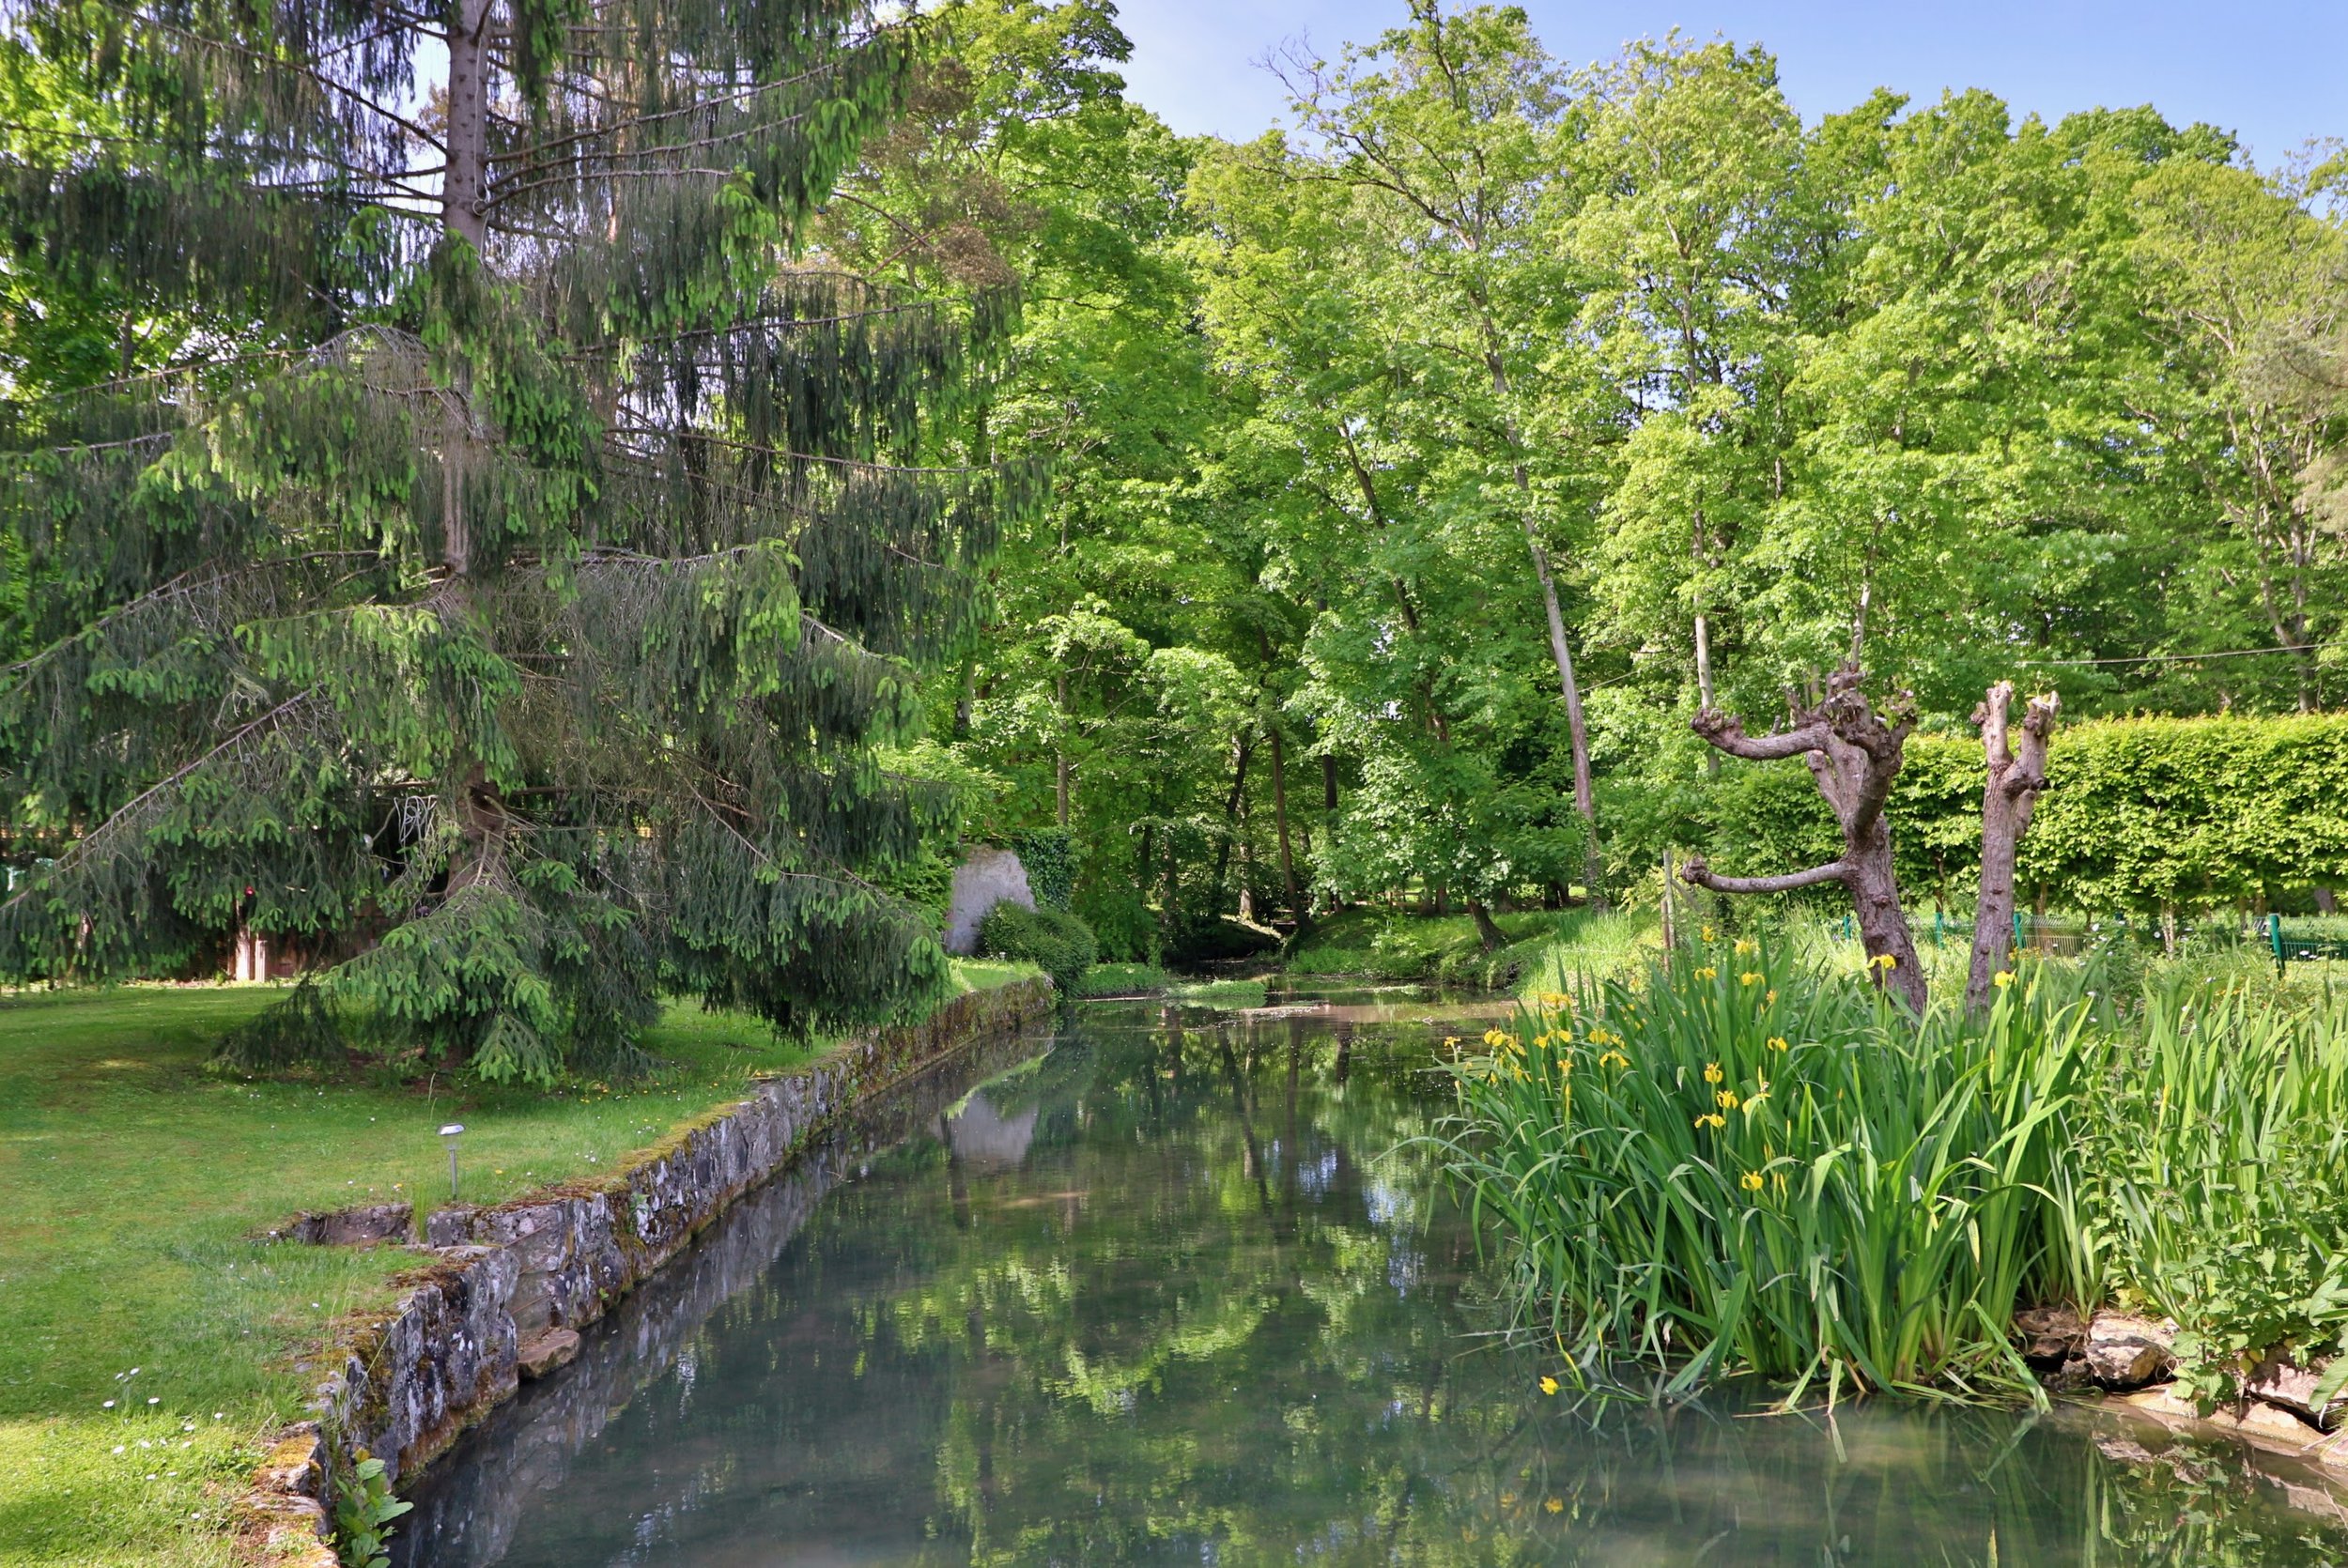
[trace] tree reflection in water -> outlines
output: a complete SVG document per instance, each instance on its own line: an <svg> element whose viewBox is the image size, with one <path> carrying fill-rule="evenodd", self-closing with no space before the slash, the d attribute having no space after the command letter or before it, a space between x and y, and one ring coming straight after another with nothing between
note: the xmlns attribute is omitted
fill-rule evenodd
<svg viewBox="0 0 2348 1568"><path fill-rule="evenodd" d="M923 1130L877 1159L851 1149L744 1205L684 1272L617 1314L578 1368L490 1424L424 1491L405 1560L417 1565L641 1563L741 1564L1504 1563L2308 1563L2340 1561L2347 1535L2301 1509L2232 1449L2198 1450L2183 1467L2114 1459L2136 1452L2087 1418L1874 1405L1825 1418L1753 1419L1733 1392L1673 1409L1620 1401L1578 1408L1538 1391L1538 1350L1502 1345L1467 1219L1444 1193L1430 1135L1447 1104L1424 1028L1125 1010L1089 1010L1049 1053L948 1103L940 1087L904 1119Z"/></svg>

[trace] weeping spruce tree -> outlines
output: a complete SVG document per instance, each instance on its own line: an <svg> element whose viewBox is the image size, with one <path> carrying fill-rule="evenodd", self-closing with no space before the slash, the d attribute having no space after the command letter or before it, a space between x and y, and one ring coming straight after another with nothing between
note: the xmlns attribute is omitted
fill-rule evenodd
<svg viewBox="0 0 2348 1568"><path fill-rule="evenodd" d="M838 175L898 108L914 40L847 0L72 0L16 10L18 40L56 72L79 115L4 180L8 241L70 284L134 301L123 334L180 333L175 366L10 411L5 509L29 606L0 709L13 863L32 869L0 915L8 974L79 981L169 969L243 927L324 954L319 984L249 1036L248 1051L289 1053L357 1017L490 1079L538 1081L625 1053L664 991L754 1009L789 1031L902 1016L935 993L946 964L919 914L884 889L923 832L926 801L877 769L873 747L913 721L912 675L965 634L1011 475L952 466L950 431L1005 314L999 302L950 317L841 272L809 236Z"/></svg>

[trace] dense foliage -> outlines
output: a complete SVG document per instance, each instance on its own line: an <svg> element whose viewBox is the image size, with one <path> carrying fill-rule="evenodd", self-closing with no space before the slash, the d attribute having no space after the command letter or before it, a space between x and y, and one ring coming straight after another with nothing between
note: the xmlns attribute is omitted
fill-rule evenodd
<svg viewBox="0 0 2348 1568"><path fill-rule="evenodd" d="M2348 776L2348 716L2329 715L2109 719L2058 729L2049 746L2047 788L2020 853L2018 879L2027 901L2045 890L2062 907L2124 915L2303 905L2311 887L2348 885L2348 806L2340 785ZM1650 799L1648 817L1617 839L1654 858L1671 842L1708 845L1718 869L1768 870L1831 858L1839 844L1832 821L1803 767L1784 762L1740 766L1715 778L1691 779L1671 801ZM1977 869L1982 825L1983 761L1978 741L1944 734L1912 738L1888 807L1901 884L1912 899L1962 907Z"/></svg>
<svg viewBox="0 0 2348 1568"><path fill-rule="evenodd" d="M1616 1356L1668 1363L1678 1387L1745 1370L1790 1384L1789 1404L1817 1381L1831 1398L1856 1389L2010 1388L2029 1383L2006 1331L2017 1306L2078 1296L2077 1241L2064 1208L2063 1111L2085 1073L2078 1020L2002 1003L1979 1029L1934 1014L1925 1028L1871 987L1819 978L1753 941L1680 951L1651 975L1548 996L1520 1029L1494 1028L1462 1069L1460 1161L1479 1208L1504 1222L1537 1309L1587 1371Z"/></svg>
<svg viewBox="0 0 2348 1568"><path fill-rule="evenodd" d="M913 38L850 3L769 7L454 0L420 14L378 7L70 6L13 11L4 43L14 92L42 97L48 113L14 125L0 230L43 288L112 306L126 347L113 365L21 339L9 412L1 504L19 595L0 720L11 846L32 881L0 910L0 967L12 976L84 980L173 969L243 930L304 950L335 998L485 1077L538 1081L624 1051L666 989L754 1009L793 1031L901 1014L940 991L946 963L921 914L881 885L920 846L924 795L878 768L872 746L913 732L917 669L962 646L1007 484L952 438L1004 313L997 294L953 310L857 274L822 247L816 209L905 102ZM436 93L429 125L405 111Z"/></svg>
<svg viewBox="0 0 2348 1568"><path fill-rule="evenodd" d="M1510 909L1656 899L1667 853L1751 872L1807 864L1819 809L1756 768L1717 768L1687 724L1708 702L1754 730L1849 660L1920 705L1892 838L1910 896L1966 897L1980 802L1964 717L1993 680L2059 691L2067 718L2229 715L2203 731L2095 726L2068 740L2021 860L2025 896L2103 912L2304 905L2344 874L2321 760L2348 632L2348 254L2338 158L2256 167L2223 129L2115 106L2043 123L1976 89L1912 102L1887 92L1806 123L1760 44L1646 38L1583 69L1551 57L1520 9L1413 0L1373 38L1272 59L1293 100L1284 125L1246 142L1179 137L1125 95L1110 0L954 0L912 25L811 0L713 27L725 7L446 0L420 19L362 4L277 12L173 4L21 8L0 38L0 364L12 394L5 582L11 864L59 868L8 915L14 973L88 976L210 959L237 927L295 939L320 963L375 946L338 984L457 1053L533 1073L624 1035L653 987L699 991L799 1024L914 1007L937 975L922 929L959 836L1005 843L1054 833L1050 882L1117 959L1181 960L1369 899L1467 914L1492 950ZM423 47L483 23L478 81ZM397 106L440 93L480 113L413 123Z"/></svg>
<svg viewBox="0 0 2348 1568"><path fill-rule="evenodd" d="M1080 994L1085 976L1098 955L1094 935L1080 917L1047 904L1031 909L1007 899L996 904L981 921L978 935L981 953L1036 964L1049 975L1062 998Z"/></svg>
<svg viewBox="0 0 2348 1568"><path fill-rule="evenodd" d="M2086 1237L2103 1284L2179 1325L2179 1380L2205 1406L2232 1399L2270 1352L2297 1362L2348 1350L2348 1204L2339 1179L2348 1157L2348 1017L2335 1007L2294 1015L2231 994L2188 987L2155 992L2135 1026L2113 1031L2099 1093L2082 1101L2077 1120L2085 1134L2076 1158L2090 1194Z"/></svg>
<svg viewBox="0 0 2348 1568"><path fill-rule="evenodd" d="M1066 826L1080 853L1074 901L1117 957L1191 952L1219 915L1304 916L1336 900L1394 896L1474 915L1603 891L1636 897L1672 846L1732 865L1748 781L1711 766L1685 722L1707 698L1764 728L1784 699L1856 653L1884 690L1912 686L1923 711L1911 774L1948 797L1894 838L1909 885L1961 899L1979 818L1979 748L1953 738L1991 681L2060 691L2065 715L2275 714L2337 702L2348 552L2340 525L2348 247L2332 204L2339 163L2254 169L2223 131L2118 107L2043 124L1976 90L1913 104L1887 93L1805 125L1761 47L1651 39L1583 71L1549 57L1519 10L1416 4L1374 39L1273 60L1295 99L1288 127L1244 144L1175 139L1119 90L1123 41L1105 4L970 4L944 12L926 111L861 174L861 232L948 291L1016 275L1030 300L983 428L995 451L1055 458L1044 503L1008 534L987 641L928 696L931 731L962 765L994 776L987 831ZM2322 849L2228 866L2119 869L2074 826L2134 833L2155 800L2115 815L2100 769L2091 803L2067 815L2057 785L2031 836L2079 847L2023 871L2056 879L2055 901L2132 909L2257 899L2295 907L2340 869ZM2246 724L2196 798L2230 797L2266 744ZM2322 804L2269 792L2261 810L2294 823ZM2144 851L2181 857L2229 840L2216 830Z"/></svg>

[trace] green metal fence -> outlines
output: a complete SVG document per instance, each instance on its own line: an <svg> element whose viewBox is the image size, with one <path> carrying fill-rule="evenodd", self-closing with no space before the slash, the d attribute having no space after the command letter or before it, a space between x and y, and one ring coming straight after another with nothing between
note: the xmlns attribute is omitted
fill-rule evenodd
<svg viewBox="0 0 2348 1568"><path fill-rule="evenodd" d="M2227 920L2208 924L2135 925L2124 917L2095 920L2061 916L2043 916L2018 910L2014 916L2013 943L2017 949L2077 953L2106 940L2124 940L2132 935L2154 942L2172 942L2202 933L2229 941L2261 942L2271 953L2279 972L2292 963L2348 959L2348 925L2335 919L2295 921L2274 914L2253 920ZM1950 943L1970 946L1972 935L1971 921L1939 911L1911 912L1909 925L1919 944L1939 947ZM1851 915L1842 916L1840 932L1846 942L1857 939Z"/></svg>
<svg viewBox="0 0 2348 1568"><path fill-rule="evenodd" d="M2307 925L2287 921L2278 915L2269 915L2266 921L2267 936L2278 971L2284 970L2293 962L2348 958L2348 937L2334 925L2328 929L2311 929Z"/></svg>

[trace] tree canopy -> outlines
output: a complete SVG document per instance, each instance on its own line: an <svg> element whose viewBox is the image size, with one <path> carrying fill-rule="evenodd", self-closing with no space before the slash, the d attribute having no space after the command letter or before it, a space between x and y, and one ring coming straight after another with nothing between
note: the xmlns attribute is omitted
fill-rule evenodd
<svg viewBox="0 0 2348 1568"><path fill-rule="evenodd" d="M2315 713L2340 703L2348 652L2348 255L2339 158L2256 168L2224 131L2124 105L2042 122L1979 90L1796 114L1764 42L1646 38L1579 69L1550 56L1520 9L1412 0L1372 38L1273 59L1293 100L1282 125L1243 143L1178 136L1124 93L1126 42L1108 0L956 0L903 22L837 0L757 8L621 0L442 0L428 10L81 0L13 16L0 57L8 172L0 210L0 368L9 383L4 752L19 894L4 916L10 974L85 976L169 970L240 926L303 941L340 996L492 1071L548 1076L581 1050L616 1050L657 991L752 1005L794 1027L914 1007L942 972L920 896L951 839L1066 831L1076 908L1116 958L1213 951L1233 915L1305 921L1335 900L1407 898L1470 911L1656 893L1666 848L1726 856L1708 838L1744 788L1687 728L1707 707L1761 732L1852 663L1917 699L1918 746L1954 734L1993 683L2058 694L2065 715Z"/></svg>
<svg viewBox="0 0 2348 1568"><path fill-rule="evenodd" d="M7 516L23 597L0 719L17 848L42 857L0 916L11 973L84 979L155 970L238 926L309 944L333 999L485 1075L549 1081L567 1063L622 1051L664 988L756 1008L787 1029L892 1016L935 992L945 966L926 920L886 884L921 840L925 793L883 771L872 748L915 726L918 670L959 648L980 603L976 572L1017 478L968 460L956 431L1008 314L997 289L951 308L857 270L814 232L818 208L905 103L916 39L854 7L448 0L419 14L370 3L281 8L93 1L20 15L9 38L16 91L43 95L51 114L19 130L0 221L32 286L116 314L122 360L101 364L77 336L20 331L9 429Z"/></svg>

